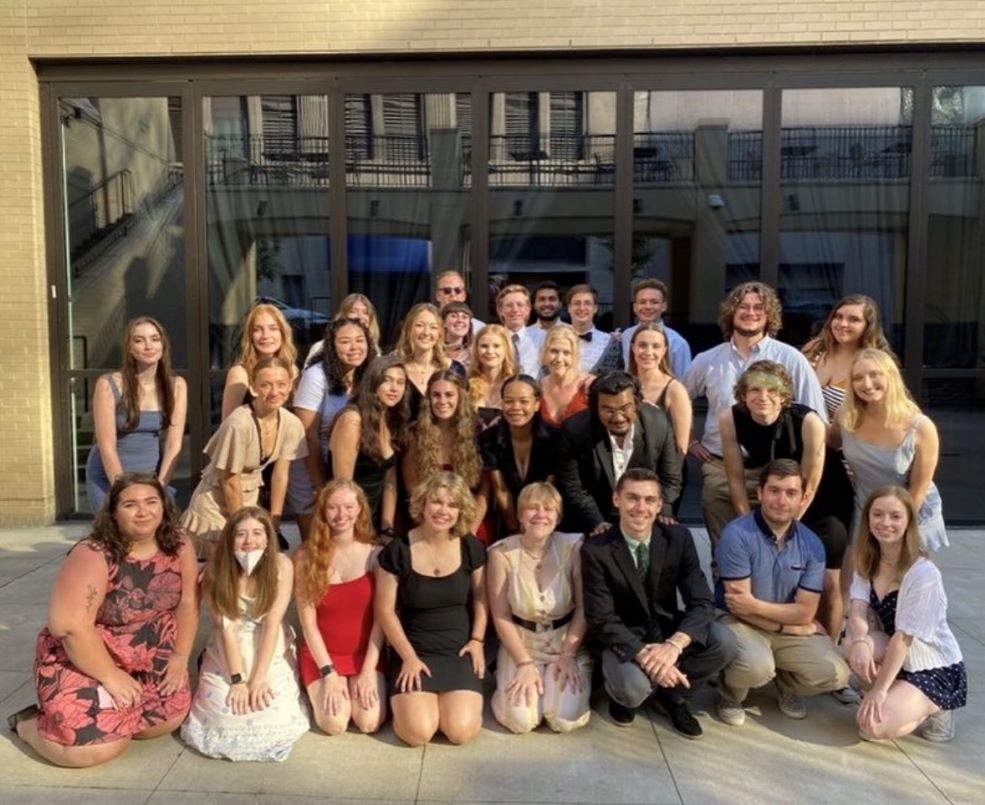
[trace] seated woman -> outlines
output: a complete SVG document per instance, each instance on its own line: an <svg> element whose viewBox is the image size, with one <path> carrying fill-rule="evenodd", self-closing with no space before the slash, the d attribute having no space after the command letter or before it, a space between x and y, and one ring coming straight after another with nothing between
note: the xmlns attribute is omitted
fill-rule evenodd
<svg viewBox="0 0 985 805"><path fill-rule="evenodd" d="M336 417L329 439L330 465L333 479L353 480L366 494L375 527L386 536L392 535L397 498L397 465L400 451L403 446L408 418L407 398L407 375L400 361L391 355L372 360L362 378L355 394L345 409Z"/></svg>
<svg viewBox="0 0 985 805"><path fill-rule="evenodd" d="M544 423L540 414L540 388L531 376L519 375L507 379L502 388L503 417L480 435L479 442L484 468L490 479L490 493L509 533L515 533L519 525L516 509L516 502L522 489L529 484L536 482L553 482L561 431Z"/></svg>
<svg viewBox="0 0 985 805"><path fill-rule="evenodd" d="M468 530L488 545L488 539L480 532L487 509L487 479L483 476L481 459L476 438L476 421L465 385L460 375L451 370L443 370L433 374L428 382L425 397L417 420L411 428L407 442L407 449L402 459L404 487L411 493L422 480L442 470L455 472L465 481L475 498L475 520L468 524Z"/></svg>
<svg viewBox="0 0 985 805"><path fill-rule="evenodd" d="M799 463L805 480L805 504L801 519L823 542L826 558L826 572L818 619L835 641L841 632L844 616L840 582L840 570L848 539L844 526L833 511L825 507L831 498L817 495L818 490L824 483L825 426L819 416L808 407L792 402L793 382L784 366L772 361L754 361L740 377L735 387L735 397L738 402L720 416L723 457L733 506L737 517L748 513L755 504L757 480L760 470L774 459L791 459Z"/></svg>
<svg viewBox="0 0 985 805"><path fill-rule="evenodd" d="M293 570L290 560L280 554L271 519L263 509L248 506L235 513L226 524L204 576L202 590L213 619L213 631L205 652L191 711L180 732L184 742L204 755L236 761L284 761L295 743L310 728L308 717L298 684L293 629L283 621L292 593Z"/></svg>
<svg viewBox="0 0 985 805"><path fill-rule="evenodd" d="M338 479L329 482L318 495L310 538L294 555L297 580L295 591L298 613L304 637L301 649L301 675L308 692L316 724L330 736L346 732L350 719L363 734L378 731L386 717L385 685L381 667L382 632L374 622L373 601L378 550L367 499L361 489L351 481Z"/></svg>
<svg viewBox="0 0 985 805"><path fill-rule="evenodd" d="M541 351L541 363L547 374L540 379L541 394L540 403L541 418L548 424L558 427L568 418L588 408L589 401L588 390L592 377L582 372L580 368L580 338L569 325L558 323L548 330Z"/></svg>
<svg viewBox="0 0 985 805"><path fill-rule="evenodd" d="M471 364L473 335L472 320L472 310L466 303L456 301L447 304L441 308L440 313L445 332L445 352L451 360L459 363L467 372Z"/></svg>
<svg viewBox="0 0 985 805"><path fill-rule="evenodd" d="M10 716L7 722L27 744L48 761L59 766L84 767L101 764L121 754L133 739L151 738L175 731L184 719L191 703L187 666L198 623L196 592L197 567L193 548L181 538L172 506L159 481L150 474L123 474L113 483L105 506L97 515L91 534L75 545L65 559L52 591L46 626L38 637L34 669L38 703Z"/></svg>
<svg viewBox="0 0 985 805"><path fill-rule="evenodd" d="M454 473L441 472L429 477L414 490L409 511L417 526L406 535L394 540L380 553L375 606L376 617L395 655L389 670L390 704L395 735L411 746L427 745L439 730L455 745L469 742L481 728L483 703L482 682L485 671L483 644L488 619L484 581L485 549L468 531L468 524L474 520L474 504L466 483Z"/></svg>
<svg viewBox="0 0 985 805"><path fill-rule="evenodd" d="M474 410L476 410L483 428L487 427L500 418L502 406L501 401L501 389L504 381L515 375L517 370L516 351L511 341L509 332L502 325L490 324L480 329L475 338L468 376L469 391Z"/></svg>
<svg viewBox="0 0 985 805"><path fill-rule="evenodd" d="M559 533L555 531L561 514L561 496L551 484L536 483L525 487L518 498L519 533L496 544L488 553L487 583L490 611L501 642L496 671L496 690L492 702L493 715L503 726L515 733L529 732L543 721L555 732L568 732L586 724L590 716L591 662L589 654L581 649L586 629L582 600L580 557L581 535Z"/></svg>
<svg viewBox="0 0 985 805"><path fill-rule="evenodd" d="M860 734L865 739L896 739L918 730L923 739L946 743L954 738L954 710L966 704L967 677L960 649L946 620L947 601L940 572L921 549L916 520L916 508L911 494L897 485L876 488L865 502L856 551L856 571L850 593L851 603L846 658L866 690L857 717Z"/></svg>
<svg viewBox="0 0 985 805"><path fill-rule="evenodd" d="M128 323L123 340L123 363L120 370L100 377L93 392L92 409L95 442L86 461L86 492L91 511L95 514L102 508L113 478L124 472L139 472L156 474L166 489L175 469L181 448L187 413L187 386L183 378L172 375L169 341L165 330L155 319L139 316ZM162 448L162 430L165 435Z"/></svg>
<svg viewBox="0 0 985 805"><path fill-rule="evenodd" d="M199 555L207 560L229 517L244 507L258 505L263 471L268 466L273 466L270 497L270 512L276 530L279 526L284 504L291 461L307 456L304 427L295 415L284 409L292 391L291 366L280 358L267 356L254 365L250 381L254 396L251 403L238 406L221 424L204 449L210 460L181 520L181 524L193 536Z"/></svg>

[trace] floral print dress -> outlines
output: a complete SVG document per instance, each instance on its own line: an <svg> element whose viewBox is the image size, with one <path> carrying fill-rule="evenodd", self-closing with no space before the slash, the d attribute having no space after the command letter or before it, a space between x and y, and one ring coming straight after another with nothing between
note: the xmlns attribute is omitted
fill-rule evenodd
<svg viewBox="0 0 985 805"><path fill-rule="evenodd" d="M156 725L187 713L192 699L188 681L173 695L162 696L158 688L174 648L177 630L175 612L182 593L180 558L159 552L145 561L129 558L118 564L105 554L109 575L105 598L97 614L95 627L115 664L143 685L143 693L139 702L126 709L115 709L111 696L99 682L76 668L69 658L61 641L44 628L38 637L34 669L39 706L38 729L41 736L55 743L70 746L99 744L131 737ZM102 547L84 539L73 550L103 551Z"/></svg>

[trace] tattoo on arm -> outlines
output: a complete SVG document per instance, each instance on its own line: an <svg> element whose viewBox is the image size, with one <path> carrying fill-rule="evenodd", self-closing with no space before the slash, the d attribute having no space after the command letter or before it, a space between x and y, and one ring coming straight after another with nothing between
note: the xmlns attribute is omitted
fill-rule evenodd
<svg viewBox="0 0 985 805"><path fill-rule="evenodd" d="M86 611L89 612L91 611L93 603L97 595L97 591L95 587L91 584L87 584L86 593Z"/></svg>

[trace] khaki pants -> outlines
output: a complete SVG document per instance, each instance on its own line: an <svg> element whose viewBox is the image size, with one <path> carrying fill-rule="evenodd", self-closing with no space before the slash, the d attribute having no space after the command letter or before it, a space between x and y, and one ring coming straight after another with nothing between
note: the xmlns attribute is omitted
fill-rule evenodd
<svg viewBox="0 0 985 805"><path fill-rule="evenodd" d="M727 524L737 516L730 496L727 476L723 460L715 459L701 465L703 478L702 497L703 515L713 550L717 545L722 531ZM756 506L759 469L745 471L746 491L751 504Z"/></svg>
<svg viewBox="0 0 985 805"><path fill-rule="evenodd" d="M723 699L733 704L742 704L750 690L764 685L775 677L777 686L783 692L806 696L840 689L847 686L850 673L849 668L827 635L789 636L765 631L726 614L719 617L719 622L729 627L736 637L737 651L735 658L722 672L720 690Z"/></svg>

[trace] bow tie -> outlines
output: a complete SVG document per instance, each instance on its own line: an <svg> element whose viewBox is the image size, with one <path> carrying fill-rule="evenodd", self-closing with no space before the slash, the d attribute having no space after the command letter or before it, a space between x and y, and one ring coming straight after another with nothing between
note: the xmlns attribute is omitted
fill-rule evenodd
<svg viewBox="0 0 985 805"><path fill-rule="evenodd" d="M578 335L580 339L587 342L591 342L592 340L593 331L589 330L588 332L584 333Z"/></svg>

